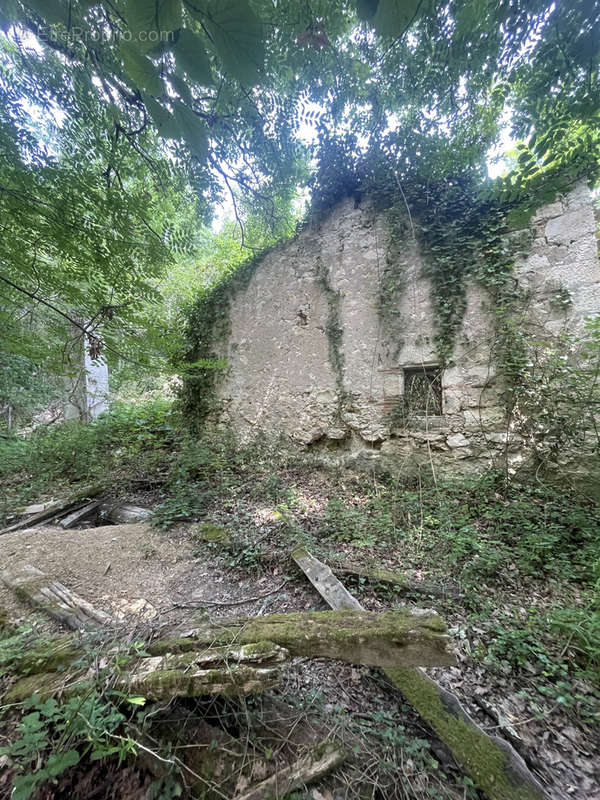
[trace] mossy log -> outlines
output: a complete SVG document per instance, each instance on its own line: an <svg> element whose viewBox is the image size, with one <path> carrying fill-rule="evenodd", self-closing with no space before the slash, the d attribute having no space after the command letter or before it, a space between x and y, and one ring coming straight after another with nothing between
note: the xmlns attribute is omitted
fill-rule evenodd
<svg viewBox="0 0 600 800"><path fill-rule="evenodd" d="M322 657L342 660L350 663L374 666L424 665L429 666L448 666L457 663L454 654L449 651L445 623L435 612L415 610L386 611L382 613L350 610L307 612L266 615L262 617L229 619L208 623L204 622L181 637L159 640L150 644L148 649L151 654L159 655L197 649L203 644L207 645L269 641L279 644L295 656Z"/></svg>
<svg viewBox="0 0 600 800"><path fill-rule="evenodd" d="M543 800L546 796L544 788L529 770L523 760L509 743L499 737L488 735L466 712L456 697L426 675L422 670L411 668L389 668L384 671L389 679L447 746L460 766L472 779L477 788L492 800Z"/></svg>
<svg viewBox="0 0 600 800"><path fill-rule="evenodd" d="M6 586L14 591L17 596L62 623L75 630L88 627L106 626L112 623L111 617L93 606L60 583L50 579L39 570L31 565L24 565L16 569L5 570L0 574L0 578Z"/></svg>
<svg viewBox="0 0 600 800"><path fill-rule="evenodd" d="M236 796L234 800L264 800L268 798L282 798L294 791L312 783L322 778L342 763L347 757L343 749L332 743L324 742L288 767L279 770L271 776L243 793Z"/></svg>
<svg viewBox="0 0 600 800"><path fill-rule="evenodd" d="M221 647L171 655L125 659L121 656L118 674L112 676L112 687L124 692L134 692L152 700L168 700L175 697L195 697L216 694L237 696L260 692L277 684L282 676L278 665L289 659L289 652L270 642L257 642L245 646ZM18 702L33 694L39 694L43 699L55 695L74 696L88 691L97 674L92 667L50 672L34 673L20 679L4 694L7 702Z"/></svg>
<svg viewBox="0 0 600 800"><path fill-rule="evenodd" d="M472 779L476 787L492 800L543 800L547 796L542 786L529 770L523 760L509 743L497 737L488 735L467 714L456 697L427 676L422 670L412 667L387 667L384 672L394 686L399 689L417 712L431 727L452 753L458 764ZM331 588L330 569L313 557L311 564L313 574L321 564L327 590L322 596L334 608L343 608L343 594L338 587Z"/></svg>
<svg viewBox="0 0 600 800"><path fill-rule="evenodd" d="M421 581L406 573L379 569L373 569L347 564L333 566L336 573L350 575L365 579L372 583L383 583L392 585L404 592L444 598L457 598L460 594L457 586L434 584L428 581Z"/></svg>

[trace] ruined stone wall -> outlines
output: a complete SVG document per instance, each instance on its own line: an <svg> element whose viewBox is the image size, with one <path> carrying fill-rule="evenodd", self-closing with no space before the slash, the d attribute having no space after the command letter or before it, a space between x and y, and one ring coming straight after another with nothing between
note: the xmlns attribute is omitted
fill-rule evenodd
<svg viewBox="0 0 600 800"><path fill-rule="evenodd" d="M409 231L403 244L391 246L385 214L377 214L365 202L358 208L350 198L336 206L325 219L307 226L296 239L265 255L246 288L234 294L230 308L231 333L222 350L230 366L218 390L222 409L221 420L244 439L282 434L302 446L332 454L391 460L399 469L432 464L439 470L459 468L478 471L507 446L518 458L519 438L509 434L493 360L494 320L490 297L480 285L468 285L465 311L450 366L442 374L442 414L415 414L397 420L392 412L402 399L406 368L437 365L430 283L424 275L424 261L415 237ZM591 197L586 185L581 182L568 196L539 210L525 236L528 240L527 254L517 262L516 277L527 298L527 323L533 335L554 335L565 329L580 329L585 317L600 312L600 274ZM382 289L386 295L385 313L382 309Z"/></svg>

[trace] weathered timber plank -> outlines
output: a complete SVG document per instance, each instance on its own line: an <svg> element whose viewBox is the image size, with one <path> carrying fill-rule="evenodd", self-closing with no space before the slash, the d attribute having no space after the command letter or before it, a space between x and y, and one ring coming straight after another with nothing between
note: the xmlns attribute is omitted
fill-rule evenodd
<svg viewBox="0 0 600 800"><path fill-rule="evenodd" d="M88 517L101 506L100 500L85 504L82 508L81 508L70 513L59 522L59 526L65 529L71 528L81 521Z"/></svg>
<svg viewBox="0 0 600 800"><path fill-rule="evenodd" d="M456 697L431 679L421 669L410 667L385 668L385 674L447 746L460 766L471 778L477 787L491 800L544 800L546 794L542 785L529 770L523 760L509 743L497 737L488 735L466 712ZM331 587L330 569L313 557L311 564L313 574L321 565L324 578L320 583L325 589L324 598L333 609L344 608L343 594L338 587Z"/></svg>
<svg viewBox="0 0 600 800"><path fill-rule="evenodd" d="M36 526L43 522L65 514L74 509L85 505L85 500L93 498L103 491L103 487L99 485L85 487L65 500L57 501L40 512L0 530L0 535L6 534L18 530Z"/></svg>
<svg viewBox="0 0 600 800"><path fill-rule="evenodd" d="M292 558L295 562L306 575L312 584L323 597L331 597L333 602L327 601L333 608L345 608L357 610L362 610L362 606L333 574L331 569L317 560L304 547L292 551Z"/></svg>
<svg viewBox="0 0 600 800"><path fill-rule="evenodd" d="M77 631L83 627L93 627L109 625L112 621L110 616L99 610L58 582L50 579L41 571L30 565L24 565L16 570L7 569L0 573L0 578L7 587L13 590L19 598L28 602L53 618Z"/></svg>

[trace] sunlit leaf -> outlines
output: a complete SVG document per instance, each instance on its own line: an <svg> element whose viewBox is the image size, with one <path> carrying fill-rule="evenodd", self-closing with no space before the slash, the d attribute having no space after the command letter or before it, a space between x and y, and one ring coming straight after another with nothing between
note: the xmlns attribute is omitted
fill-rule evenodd
<svg viewBox="0 0 600 800"><path fill-rule="evenodd" d="M169 33L181 27L181 21L182 13L181 0L128 0L125 15L130 31L133 35L140 49L146 52L156 47L159 42L170 41Z"/></svg>
<svg viewBox="0 0 600 800"><path fill-rule="evenodd" d="M144 95L144 102L152 120L159 134L165 138L179 138L181 135L177 122L169 110L165 108L153 98L148 95Z"/></svg>
<svg viewBox="0 0 600 800"><path fill-rule="evenodd" d="M153 62L140 52L135 43L131 42L122 41L119 46L125 68L129 76L137 87L145 90L153 96L157 96L163 93L163 85L157 70Z"/></svg>

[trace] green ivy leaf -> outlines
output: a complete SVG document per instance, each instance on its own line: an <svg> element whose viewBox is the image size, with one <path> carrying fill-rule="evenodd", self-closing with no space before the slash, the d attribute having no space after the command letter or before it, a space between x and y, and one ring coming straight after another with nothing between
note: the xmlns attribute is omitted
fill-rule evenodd
<svg viewBox="0 0 600 800"><path fill-rule="evenodd" d="M205 159L207 154L208 140L208 134L206 125L189 107L178 101L174 101L174 116L181 134L189 148L191 152L201 160Z"/></svg>
<svg viewBox="0 0 600 800"><path fill-rule="evenodd" d="M35 774L28 774L16 776L13 780L13 787L11 796L11 800L29 800L32 796L39 782L45 777L42 773L44 771L39 771Z"/></svg>
<svg viewBox="0 0 600 800"><path fill-rule="evenodd" d="M183 70L193 82L203 86L213 85L214 81L211 71L211 65L202 40L200 36L188 29L183 29L180 33L174 48L177 67Z"/></svg>
<svg viewBox="0 0 600 800"><path fill-rule="evenodd" d="M163 85L156 68L152 61L140 52L135 43L122 41L119 46L122 59L126 70L129 76L137 87L145 90L151 95L156 96L163 93Z"/></svg>
<svg viewBox="0 0 600 800"><path fill-rule="evenodd" d="M201 18L210 35L217 53L222 61L224 70L244 84L251 85L258 83L264 60L264 45L262 24L245 0L212 0L209 6L207 17Z"/></svg>
<svg viewBox="0 0 600 800"><path fill-rule="evenodd" d="M416 15L420 5L419 0L380 0L377 10L372 23L377 33L383 36L394 37L398 37L405 33Z"/></svg>

